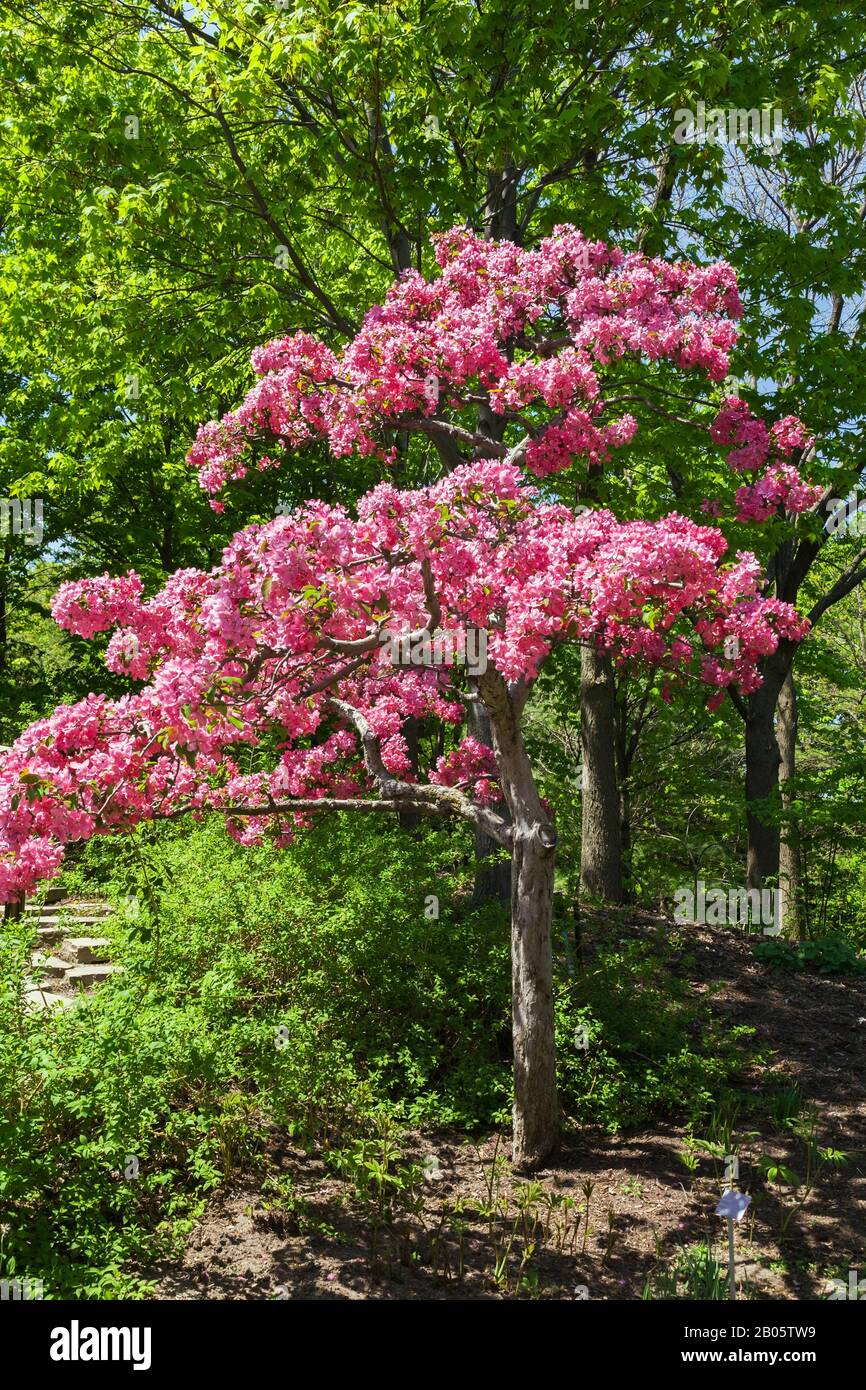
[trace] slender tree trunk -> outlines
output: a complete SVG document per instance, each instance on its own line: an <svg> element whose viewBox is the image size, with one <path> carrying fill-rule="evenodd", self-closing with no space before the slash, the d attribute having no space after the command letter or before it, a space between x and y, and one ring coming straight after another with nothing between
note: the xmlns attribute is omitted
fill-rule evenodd
<svg viewBox="0 0 866 1390"><path fill-rule="evenodd" d="M510 900L512 871L508 860L502 858L501 849L497 842L479 830L476 830L474 843L475 859L473 901L475 905L493 901L507 904Z"/></svg>
<svg viewBox="0 0 866 1390"><path fill-rule="evenodd" d="M556 1082L551 934L555 849L540 838L538 827L518 830L515 836L512 865L512 1022L514 1059L513 1164L521 1172L540 1168L559 1143L560 1116Z"/></svg>
<svg viewBox="0 0 866 1390"><path fill-rule="evenodd" d="M620 848L624 902L630 902L633 898L632 842L632 814L630 788L631 763L633 752L630 748L628 705L625 696L625 684L615 686L616 748L616 771L619 799Z"/></svg>
<svg viewBox="0 0 866 1390"><path fill-rule="evenodd" d="M790 655L786 655L781 644L776 653L762 663L763 685L748 698L745 731L746 770L745 789L748 836L747 861L747 884L749 888L759 888L769 879L776 879L779 873L780 829L773 812L778 798L780 756L775 727L775 714L781 688L790 665Z"/></svg>
<svg viewBox="0 0 866 1390"><path fill-rule="evenodd" d="M506 905L512 899L512 866L502 853L502 847L482 830L476 827L474 834L475 866L473 901L476 905L489 901L498 901ZM490 716L480 700L470 702L467 723L468 732L481 743L488 747L493 746Z"/></svg>
<svg viewBox="0 0 866 1390"><path fill-rule="evenodd" d="M510 901L512 889L510 864L496 854L500 847L481 830L475 829L475 871L473 901L477 904L494 900L506 904ZM493 747L490 716L481 701L474 701L470 703L467 723L468 732L484 746ZM476 428L479 434L498 442L504 434L504 421L491 408L487 402L479 402L476 415Z"/></svg>
<svg viewBox="0 0 866 1390"><path fill-rule="evenodd" d="M541 1167L559 1143L560 1115L556 1083L551 935L556 837L541 807L515 718L513 736L501 719L492 741L507 756L506 797L514 824L514 843L510 873L512 929L512 1016L514 1084L513 1131L513 1165L517 1171L528 1172ZM503 171L488 174L487 236L518 240L516 212L516 171L509 163ZM476 895L501 897L507 880L497 865L484 867L483 857L497 847L482 834L476 836ZM479 428L493 438L501 438L501 423L483 405L479 411ZM489 723L485 731L482 718L481 741L490 743Z"/></svg>
<svg viewBox="0 0 866 1390"><path fill-rule="evenodd" d="M780 759L774 728L774 701L763 687L751 697L745 737L746 755L746 793L748 838L747 857L747 884L749 888L760 888L765 880L778 876L780 842L779 827L770 822L766 802L777 791Z"/></svg>
<svg viewBox="0 0 866 1390"><path fill-rule="evenodd" d="M502 168L490 168L487 172L487 193L485 207L484 230L485 238L497 240L503 239L516 243L520 241L517 213L517 192L520 171L510 158L506 158Z"/></svg>
<svg viewBox="0 0 866 1390"><path fill-rule="evenodd" d="M633 897L632 888L631 855L632 849L631 810L630 795L627 786L621 785L619 795L619 815L621 850L622 866L622 902L631 902Z"/></svg>
<svg viewBox="0 0 866 1390"><path fill-rule="evenodd" d="M529 1172L541 1167L560 1143L560 1112L557 1092L551 935L556 835L538 793L519 724L528 688L509 687L498 673L490 669L479 678L479 692L490 717L493 744L512 827L511 905L512 915L512 1018L514 1089L512 1163L518 1172Z"/></svg>
<svg viewBox="0 0 866 1390"><path fill-rule="evenodd" d="M4 904L3 909L3 921L18 921L22 916L24 911L25 901L23 893L15 900Z"/></svg>
<svg viewBox="0 0 866 1390"><path fill-rule="evenodd" d="M803 894L803 880L799 826L790 818L795 798L793 782L796 771L796 750L798 730L798 715L796 691L793 674L790 669L780 691L776 734L780 755L780 775L782 807L786 815L780 842L779 893L781 922L786 934L798 941L805 939L806 927Z"/></svg>
<svg viewBox="0 0 866 1390"><path fill-rule="evenodd" d="M581 681L582 796L581 885L583 893L611 903L619 903L623 901L621 813L616 771L616 719L614 674L610 658L584 646L582 650Z"/></svg>

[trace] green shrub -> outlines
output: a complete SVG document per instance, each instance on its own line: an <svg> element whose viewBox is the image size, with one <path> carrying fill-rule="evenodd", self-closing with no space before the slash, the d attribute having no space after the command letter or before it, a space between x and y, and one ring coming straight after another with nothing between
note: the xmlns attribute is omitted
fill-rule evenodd
<svg viewBox="0 0 866 1390"><path fill-rule="evenodd" d="M811 969L820 974L866 974L866 958L859 954L850 940L837 933L828 933L816 939L795 943L776 938L768 938L756 943L753 949L755 957L762 963L772 968L794 970Z"/></svg>
<svg viewBox="0 0 866 1390"><path fill-rule="evenodd" d="M640 1125L653 1115L690 1119L699 1116L728 1079L740 1073L752 1058L743 1045L755 1031L746 1027L726 1028L713 1019L705 1005L696 1003L688 981L675 976L669 966L670 944L662 937L648 941L614 941L600 948L590 964L560 988L557 1004L557 1040L561 1089L568 1114L581 1124L598 1124L611 1132ZM584 1049L575 1044L575 1030L586 1029L589 1045Z"/></svg>
<svg viewBox="0 0 866 1390"><path fill-rule="evenodd" d="M141 905L136 916L123 909L111 924L113 960L124 967L83 1004L55 1016L25 1012L19 999L30 941L26 922L6 926L0 960L0 1201L6 1230L0 1252L0 1274L43 1279L46 1297L128 1297L142 1288L129 1271L177 1248L208 1192L259 1153L269 1126L278 1124L308 1143L332 1143L365 1127L382 1106L402 1122L427 1120L470 1127L502 1118L509 1108L510 1064L503 1038L509 1019L508 935L499 909L472 913L450 899L445 859L455 854L447 839L335 826L309 832L291 851L241 850L213 823L179 835L174 829L93 847L65 877L78 892L100 888L121 902L132 891ZM425 916L425 899L440 894L439 920ZM138 1177L124 1177L131 1157L138 1161Z"/></svg>
<svg viewBox="0 0 866 1390"><path fill-rule="evenodd" d="M469 837L437 828L402 833L392 824L344 818L308 830L289 850L238 847L219 824L149 827L117 841L95 841L75 856L63 879L74 892L105 892L119 909L110 926L113 960L124 967L85 1003L55 1017L22 1012L20 994L29 943L25 921L6 928L0 958L0 1200L7 1228L0 1250L0 1275L43 1279L47 1297L128 1297L144 1291L142 1280L154 1258L177 1250L208 1195L223 1179L256 1162L275 1126L307 1145L338 1151L387 1124L455 1126L467 1132L509 1121L511 1100L509 933L504 906L473 907L465 885L472 880ZM692 1116L743 1062L737 1036L714 1028L669 967L667 943L610 941L576 977L563 962L556 981L560 1079L565 1110L576 1121L615 1130L637 1125L653 1114ZM586 1026L590 1046L585 1054L574 1047L577 1026ZM125 1176L135 1158L139 1176Z"/></svg>

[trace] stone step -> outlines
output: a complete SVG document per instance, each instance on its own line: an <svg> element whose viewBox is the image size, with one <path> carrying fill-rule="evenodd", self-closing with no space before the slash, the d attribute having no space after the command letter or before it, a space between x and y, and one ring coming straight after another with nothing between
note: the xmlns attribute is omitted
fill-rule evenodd
<svg viewBox="0 0 866 1390"><path fill-rule="evenodd" d="M37 935L38 941L42 944L53 944L57 942L62 941L66 933L64 928L60 926L51 925L37 926Z"/></svg>
<svg viewBox="0 0 866 1390"><path fill-rule="evenodd" d="M24 1006L34 1009L45 1009L71 1006L74 1002L73 997L67 994L62 994L35 987L24 991Z"/></svg>
<svg viewBox="0 0 866 1390"><path fill-rule="evenodd" d="M72 916L66 915L62 917L49 915L36 918L37 926L68 932L70 928L103 925L106 919L106 915L94 916Z"/></svg>
<svg viewBox="0 0 866 1390"><path fill-rule="evenodd" d="M111 974L119 972L121 968L107 963L100 963L96 964L86 964L67 967L65 974L65 980L74 989L77 985L86 988L92 985L104 982Z"/></svg>
<svg viewBox="0 0 866 1390"><path fill-rule="evenodd" d="M82 914L93 916L100 915L107 916L112 914L115 910L113 905L103 900L65 900L57 902L42 904L31 903L25 906L25 915L43 917L58 917L65 914L77 915Z"/></svg>
<svg viewBox="0 0 866 1390"><path fill-rule="evenodd" d="M38 953L33 956L32 963L35 971L41 976L60 981L64 980L70 967L69 961L59 957Z"/></svg>
<svg viewBox="0 0 866 1390"><path fill-rule="evenodd" d="M68 963L75 963L83 965L101 963L107 961L111 944L108 939L93 937L66 937L63 941L59 954Z"/></svg>
<svg viewBox="0 0 866 1390"><path fill-rule="evenodd" d="M39 912L46 908L54 910L59 908L68 900L66 891L59 889L49 889L41 902L31 901L25 901L25 913Z"/></svg>

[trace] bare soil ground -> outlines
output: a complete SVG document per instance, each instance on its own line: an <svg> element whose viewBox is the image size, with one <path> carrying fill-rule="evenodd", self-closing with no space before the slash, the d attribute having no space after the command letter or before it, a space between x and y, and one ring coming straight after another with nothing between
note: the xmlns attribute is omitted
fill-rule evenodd
<svg viewBox="0 0 866 1390"><path fill-rule="evenodd" d="M375 1200L361 1200L354 1184L335 1174L320 1156L294 1147L276 1133L269 1140L267 1166L272 1178L290 1179L296 1197L277 1203L262 1190L262 1175L242 1180L215 1195L180 1262L151 1272L159 1299L216 1299L638 1299L684 1249L709 1240L718 1259L726 1260L725 1223L713 1213L722 1188L720 1165L705 1156L693 1172L680 1161L684 1131L671 1125L621 1137L591 1132L567 1135L557 1160L535 1178L539 1191L524 1221L515 1205L527 1181L513 1178L506 1163L493 1178L494 1159L508 1152L508 1135L489 1135L477 1146L450 1132L408 1135L401 1146L406 1160L435 1169L377 1219ZM772 972L754 962L749 941L732 931L694 926L677 964L698 994L722 986L710 999L710 1009L732 1022L755 1028L757 1045L774 1053L770 1082L798 1082L807 1101L821 1112L820 1142L848 1153L845 1167L826 1167L801 1209L780 1235L780 1225L793 1202L764 1185L751 1161L762 1153L803 1172L803 1151L776 1125L749 1117L743 1128L761 1132L742 1143L740 1187L756 1199L737 1231L738 1295L755 1299L826 1299L835 1277L847 1282L850 1267L866 1280L866 981ZM476 1210L499 1203L497 1212L486 1218ZM641 936L649 918L627 929Z"/></svg>

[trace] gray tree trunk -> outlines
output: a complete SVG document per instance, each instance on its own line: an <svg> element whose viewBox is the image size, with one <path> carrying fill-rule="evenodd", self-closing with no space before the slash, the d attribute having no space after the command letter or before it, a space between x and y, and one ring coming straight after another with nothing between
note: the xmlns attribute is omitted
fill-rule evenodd
<svg viewBox="0 0 866 1390"><path fill-rule="evenodd" d="M776 734L780 756L779 774L781 786L782 807L787 817L781 835L779 868L780 912L783 928L787 936L802 942L806 934L805 905L803 899L802 869L799 827L790 817L795 798L793 784L796 771L796 750L798 731L798 717L796 689L792 673L790 669L780 691Z"/></svg>
<svg viewBox="0 0 866 1390"><path fill-rule="evenodd" d="M523 698L511 695L499 677L489 673L479 679L479 689L490 717L490 732L502 775L503 791L514 830L510 882L512 924L512 1016L514 1087L512 1163L517 1171L529 1172L541 1166L559 1144L560 1114L556 1082L551 932L556 835L540 801L519 725ZM509 163L501 173L489 177L485 235L517 240L516 197L516 172ZM503 873L480 864L476 877L476 892L501 894L506 883ZM495 438L501 432L501 423L480 408L478 427ZM476 856L484 857L490 843L484 835L476 839Z"/></svg>
<svg viewBox="0 0 866 1390"><path fill-rule="evenodd" d="M581 864L581 889L586 895L612 903L620 903L623 899L621 812L616 765L616 719L614 674L610 658L585 646L582 650L581 669L582 809Z"/></svg>
<svg viewBox="0 0 866 1390"><path fill-rule="evenodd" d="M514 1059L513 1164L518 1171L531 1171L541 1166L559 1144L560 1116L556 1080L551 934L555 849L543 839L538 827L520 827L515 836L512 866L512 1026Z"/></svg>
<svg viewBox="0 0 866 1390"><path fill-rule="evenodd" d="M775 715L781 689L790 666L791 649L789 644L780 643L779 649L760 664L764 684L748 698L745 731L746 773L745 786L748 837L747 860L747 884L749 888L761 888L768 879L776 879L779 873L780 829L774 810L778 801L780 754L776 736Z"/></svg>
<svg viewBox="0 0 866 1390"><path fill-rule="evenodd" d="M479 680L479 691L491 720L492 740L511 821L512 845L511 881L512 1017L514 1088L512 1163L517 1172L530 1172L542 1166L560 1143L560 1112L557 1092L551 935L556 835L539 796L519 725L527 691L510 689L498 674L490 669Z"/></svg>
<svg viewBox="0 0 866 1390"><path fill-rule="evenodd" d="M778 873L780 840L779 827L768 818L767 801L777 791L780 760L774 727L774 705L763 688L750 699L750 713L745 732L746 762L745 792L748 835L747 860L747 883L749 888L760 888L767 879L776 877Z"/></svg>
<svg viewBox="0 0 866 1390"><path fill-rule="evenodd" d="M475 866L473 900L475 904L491 901L498 901L505 904L510 903L512 888L512 869L499 844L477 826L474 833ZM470 703L467 721L468 732L481 743L488 747L493 746L490 716L479 699Z"/></svg>

